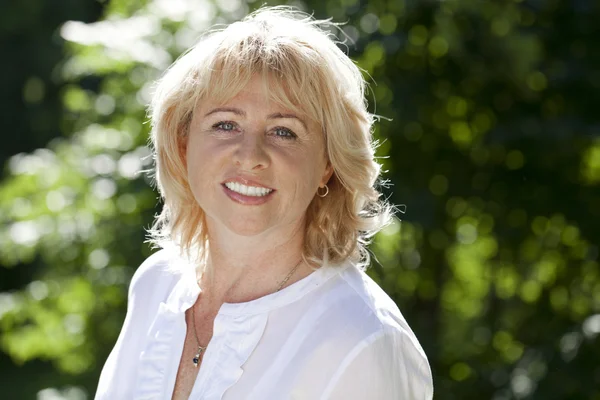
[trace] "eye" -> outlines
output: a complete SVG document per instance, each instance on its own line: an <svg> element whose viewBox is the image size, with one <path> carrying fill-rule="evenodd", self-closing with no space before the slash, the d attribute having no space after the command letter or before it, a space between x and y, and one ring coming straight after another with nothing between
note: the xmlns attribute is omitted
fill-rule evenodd
<svg viewBox="0 0 600 400"><path fill-rule="evenodd" d="M234 122L228 121L223 121L217 123L212 126L213 129L224 131L231 131L235 130L236 126Z"/></svg>
<svg viewBox="0 0 600 400"><path fill-rule="evenodd" d="M285 139L295 139L297 136L294 132L287 128L283 127L277 127L272 131L274 131L274 135L280 138Z"/></svg>

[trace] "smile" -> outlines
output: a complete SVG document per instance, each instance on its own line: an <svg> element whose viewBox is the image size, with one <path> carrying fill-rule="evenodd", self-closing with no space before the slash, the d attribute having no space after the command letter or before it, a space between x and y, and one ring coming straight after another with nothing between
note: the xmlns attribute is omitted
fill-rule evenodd
<svg viewBox="0 0 600 400"><path fill-rule="evenodd" d="M274 190L262 187L249 186L236 182L226 182L225 185L228 189L232 191L246 196L257 197L262 197L267 195Z"/></svg>

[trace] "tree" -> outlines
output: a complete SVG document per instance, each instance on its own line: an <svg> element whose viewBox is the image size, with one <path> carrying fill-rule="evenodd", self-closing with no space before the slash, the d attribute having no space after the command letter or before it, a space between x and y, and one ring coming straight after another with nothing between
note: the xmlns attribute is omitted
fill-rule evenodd
<svg viewBox="0 0 600 400"><path fill-rule="evenodd" d="M372 248L377 261L369 272L395 300L422 342L431 362L439 399L600 399L600 338L600 272L598 266L600 151L598 121L593 105L598 103L600 38L593 28L600 11L592 2L485 2L462 0L435 2L331 0L304 4L319 17L350 22L343 28L351 55L371 78L372 111L382 116L374 134L383 142L378 150L390 181L392 202L407 206L402 218L378 235ZM123 318L129 278L149 250L142 240L158 204L143 169L149 168L145 107L153 80L211 24L239 19L250 7L242 2L178 2L178 7L159 1L114 1L108 4L102 21L91 24L68 22L60 30L69 54L61 69L64 138L50 142L46 148L10 158L9 173L0 186L0 262L7 267L40 261L36 270L26 270L30 283L0 295L3 350L17 363L38 359L50 360L58 371L73 374L60 382L82 385L91 394L100 368L115 340Z"/></svg>

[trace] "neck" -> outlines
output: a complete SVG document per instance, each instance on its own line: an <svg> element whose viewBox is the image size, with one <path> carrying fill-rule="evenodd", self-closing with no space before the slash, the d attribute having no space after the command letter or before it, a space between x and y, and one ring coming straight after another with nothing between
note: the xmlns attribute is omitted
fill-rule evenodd
<svg viewBox="0 0 600 400"><path fill-rule="evenodd" d="M206 263L200 282L204 298L217 307L224 302L235 303L250 301L275 292L290 272L298 265L298 267L283 287L287 286L306 276L312 272L302 260L303 238L303 226L291 227L288 233L276 232L269 232L256 236L249 237L236 235L229 232L225 233L221 230L209 229L209 245Z"/></svg>

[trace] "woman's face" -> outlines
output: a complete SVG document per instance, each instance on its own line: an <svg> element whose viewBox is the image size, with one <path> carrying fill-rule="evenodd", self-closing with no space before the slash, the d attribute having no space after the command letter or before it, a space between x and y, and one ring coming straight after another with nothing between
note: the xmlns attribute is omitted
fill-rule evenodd
<svg viewBox="0 0 600 400"><path fill-rule="evenodd" d="M196 200L206 215L209 232L214 228L225 228L234 233L246 236L281 233L299 228L304 221L306 211L318 188L327 182L333 172L326 159L323 135L319 125L283 108L270 100L263 88L261 79L257 77L251 80L245 89L226 104L214 104L205 100L194 113L187 142L186 157L189 183Z"/></svg>

